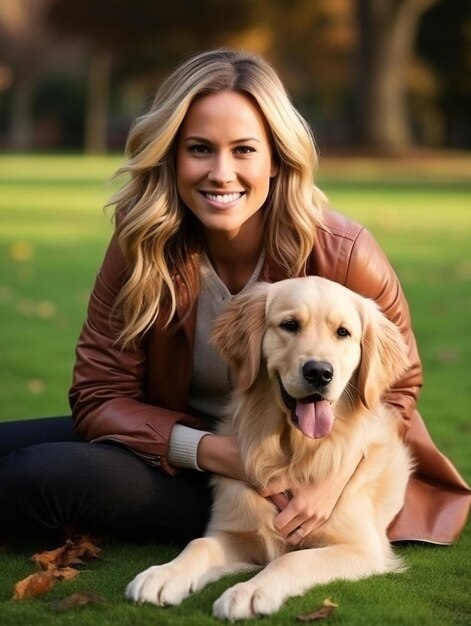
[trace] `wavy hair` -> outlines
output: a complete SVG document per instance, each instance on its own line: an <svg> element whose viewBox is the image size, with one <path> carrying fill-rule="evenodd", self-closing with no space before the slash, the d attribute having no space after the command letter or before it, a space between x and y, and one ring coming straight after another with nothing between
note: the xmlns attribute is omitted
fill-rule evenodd
<svg viewBox="0 0 471 626"><path fill-rule="evenodd" d="M128 277L116 299L115 311L123 322L118 340L124 346L133 342L157 321L164 327L172 322L177 307L188 308L198 290L198 260L203 244L196 218L183 204L177 192L175 169L175 147L178 131L192 102L197 98L222 91L234 91L247 96L256 102L265 119L270 133L274 160L279 168L278 174L272 179L264 213L266 233L266 254L290 276L303 275L308 257L315 243L316 226L320 225L326 198L313 183L313 174L317 164L317 153L310 128L292 104L282 83L274 69L261 57L246 52L222 49L198 54L180 65L162 84L149 111L137 119L131 127L126 145L127 162L116 174L128 174L128 181L109 201L108 206L115 205L116 238L129 266Z"/></svg>

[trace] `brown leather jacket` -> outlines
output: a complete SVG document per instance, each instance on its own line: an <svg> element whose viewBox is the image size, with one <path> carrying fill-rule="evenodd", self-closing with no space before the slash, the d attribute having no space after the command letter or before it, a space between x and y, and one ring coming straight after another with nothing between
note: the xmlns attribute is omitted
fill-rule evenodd
<svg viewBox="0 0 471 626"><path fill-rule="evenodd" d="M176 472L166 461L170 435L174 424L178 422L197 427L202 424L188 413L187 401L192 362L192 348L196 318L196 303L190 303L191 312L176 332L163 332L155 326L145 336L138 348L125 352L114 345L115 337L110 327L110 312L126 273L126 263L114 239L112 239L91 295L87 317L77 345L77 355L70 400L77 431L90 441L115 440L128 447L147 461L169 473ZM328 212L325 219L325 226L318 229L317 240L308 264L308 273L328 278L376 301L384 312L401 330L409 346L411 367L405 376L390 391L386 400L400 409L404 422L404 436L413 448L417 461L417 469L410 482L404 508L390 528L390 538L394 540L418 540L446 544L455 540L466 522L470 496L469 489L451 463L435 447L415 406L422 381L421 366L414 337L412 333L408 307L397 278L386 257L368 231L334 212ZM262 279L273 282L286 278L279 268L268 262L262 271ZM183 310L176 312L181 318Z"/></svg>

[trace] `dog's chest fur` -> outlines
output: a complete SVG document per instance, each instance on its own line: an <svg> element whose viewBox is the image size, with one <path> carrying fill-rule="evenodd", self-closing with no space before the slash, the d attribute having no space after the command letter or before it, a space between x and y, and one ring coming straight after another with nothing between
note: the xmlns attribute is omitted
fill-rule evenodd
<svg viewBox="0 0 471 626"><path fill-rule="evenodd" d="M328 437L320 440L310 440L290 425L285 415L278 415L274 421L271 411L272 427L265 416L258 414L258 428L246 423L257 419L252 406L247 406L238 397L235 419L222 422L218 431L224 434L232 434L238 431L242 456L251 485L223 477L213 478L215 504L208 532L223 531L244 535L245 540L248 536L260 563L265 563L292 549L275 531L274 522L277 510L271 502L259 496L255 488L266 487L271 480L286 477L290 480L316 484L326 479L333 472L338 471L359 448L363 453L364 457L340 498L329 520L303 540L302 548L321 547L339 541L345 532L355 533L355 520L344 520L341 515L342 501L354 498L368 506L371 492L378 480L397 480L402 473L406 482L410 464L405 448L398 436L395 416L383 405L379 405L374 413L368 411L356 412L353 419L351 412L338 412L334 426Z"/></svg>

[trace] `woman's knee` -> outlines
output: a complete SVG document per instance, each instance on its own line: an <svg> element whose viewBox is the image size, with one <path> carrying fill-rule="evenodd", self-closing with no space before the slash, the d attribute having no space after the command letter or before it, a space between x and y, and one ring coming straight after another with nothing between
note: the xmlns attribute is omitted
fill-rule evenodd
<svg viewBox="0 0 471 626"><path fill-rule="evenodd" d="M24 524L47 528L58 528L71 523L82 522L87 525L105 526L112 517L135 505L142 495L142 490L129 489L126 480L132 480L126 473L134 474L143 464L128 453L113 446L84 443L61 442L40 444L14 451L0 461L0 511L0 522L12 527Z"/></svg>
<svg viewBox="0 0 471 626"><path fill-rule="evenodd" d="M18 450L0 461L0 525L21 529L26 526L47 529L55 529L72 524L87 530L109 531L136 537L150 537L163 540L180 539L200 535L204 530L210 506L210 493L207 476L194 471L182 472L173 478L146 464L129 450L113 444L102 444L63 442L36 445Z"/></svg>

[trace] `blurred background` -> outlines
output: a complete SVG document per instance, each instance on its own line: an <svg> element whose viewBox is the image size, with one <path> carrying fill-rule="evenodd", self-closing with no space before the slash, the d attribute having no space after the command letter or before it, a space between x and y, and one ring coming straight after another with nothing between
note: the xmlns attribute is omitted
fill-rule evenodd
<svg viewBox="0 0 471 626"><path fill-rule="evenodd" d="M194 52L220 46L242 48L264 54L279 71L297 105L313 127L321 149L334 153L351 150L379 154L401 154L415 150L468 150L471 145L471 2L466 0L0 0L0 151L83 151L94 154L122 150L130 123L149 103L162 77L186 56Z"/></svg>

